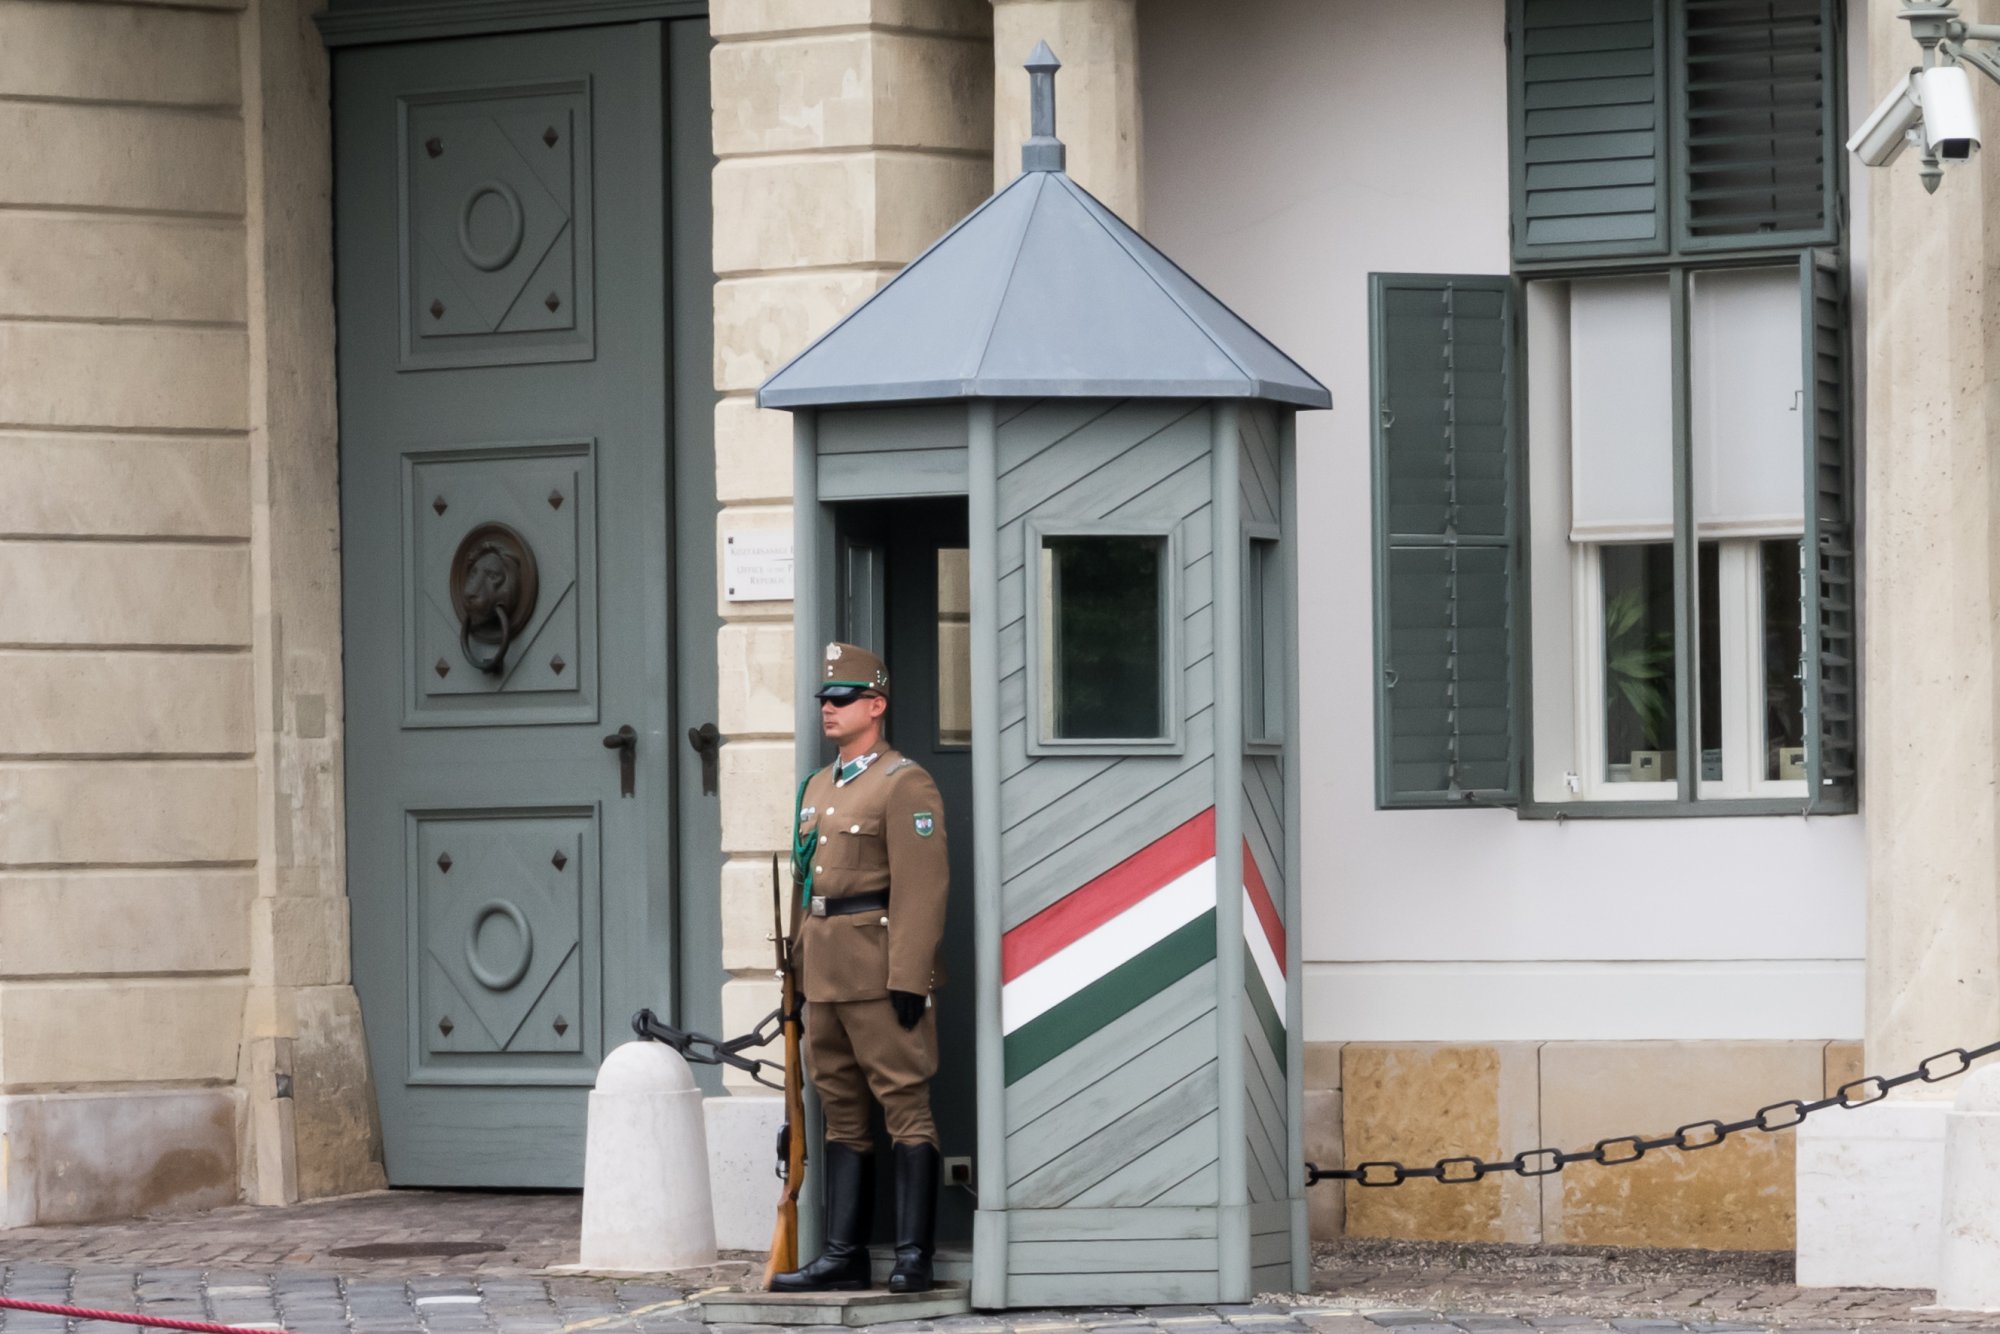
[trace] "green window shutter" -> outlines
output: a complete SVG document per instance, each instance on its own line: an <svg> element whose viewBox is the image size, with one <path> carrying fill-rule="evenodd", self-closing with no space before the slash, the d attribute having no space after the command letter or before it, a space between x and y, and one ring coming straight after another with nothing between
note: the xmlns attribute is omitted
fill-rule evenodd
<svg viewBox="0 0 2000 1334"><path fill-rule="evenodd" d="M1845 292L1838 261L1830 251L1808 251L1800 259L1804 319L1803 418L1806 493L1803 578L1808 802L1811 811L1850 811L1855 808L1858 735L1856 663L1856 565L1852 540Z"/></svg>
<svg viewBox="0 0 2000 1334"><path fill-rule="evenodd" d="M1675 154L1678 195L1676 221L1681 249L1691 251L1780 244L1807 244L1834 240L1838 155L1836 56L1840 43L1836 0L1683 0L1677 8L1676 41L1681 80L1674 103L1680 133Z"/></svg>
<svg viewBox="0 0 2000 1334"><path fill-rule="evenodd" d="M1509 278L1379 274L1371 276L1371 351L1375 428L1373 464L1377 759L1377 803L1385 807L1450 805L1474 801L1513 804L1518 800L1516 553L1517 537L1513 290Z"/></svg>
<svg viewBox="0 0 2000 1334"><path fill-rule="evenodd" d="M1514 257L1520 263L1593 255L1662 253L1666 246L1667 144L1664 12L1651 0L1511 0L1509 14L1511 157Z"/></svg>

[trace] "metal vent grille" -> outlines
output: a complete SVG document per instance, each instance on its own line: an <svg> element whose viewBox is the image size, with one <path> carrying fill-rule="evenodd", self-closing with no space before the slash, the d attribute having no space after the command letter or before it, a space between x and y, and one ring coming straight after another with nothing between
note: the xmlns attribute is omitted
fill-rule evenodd
<svg viewBox="0 0 2000 1334"><path fill-rule="evenodd" d="M1820 232L1826 223L1830 88L1826 73L1832 37L1830 15L1821 0L1685 0L1684 211L1686 234L1690 240Z"/></svg>

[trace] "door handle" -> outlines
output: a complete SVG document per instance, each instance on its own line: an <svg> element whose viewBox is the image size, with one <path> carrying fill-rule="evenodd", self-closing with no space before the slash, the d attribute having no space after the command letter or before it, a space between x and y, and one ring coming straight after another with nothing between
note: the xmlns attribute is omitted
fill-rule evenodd
<svg viewBox="0 0 2000 1334"><path fill-rule="evenodd" d="M629 723L602 738L605 748L619 751L620 781L620 796L626 798L634 796L636 754L638 734Z"/></svg>
<svg viewBox="0 0 2000 1334"><path fill-rule="evenodd" d="M688 741L692 749L699 755L701 764L701 787L703 795L714 795L718 789L718 758L720 746L724 740L715 722L706 722L698 727L690 728L687 733Z"/></svg>

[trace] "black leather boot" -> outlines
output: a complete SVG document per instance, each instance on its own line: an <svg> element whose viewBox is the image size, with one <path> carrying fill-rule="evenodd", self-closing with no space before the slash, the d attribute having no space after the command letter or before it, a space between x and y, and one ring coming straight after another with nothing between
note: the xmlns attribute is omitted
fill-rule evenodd
<svg viewBox="0 0 2000 1334"><path fill-rule="evenodd" d="M874 1157L841 1144L828 1142L822 1155L823 1187L826 1202L824 1247L819 1257L800 1269L775 1275L770 1290L774 1292L858 1291L870 1287L869 1243L873 1227Z"/></svg>
<svg viewBox="0 0 2000 1334"><path fill-rule="evenodd" d="M938 1148L927 1144L910 1145L898 1143L893 1146L895 1225L895 1265L887 1287L893 1293L928 1292L933 1286L933 1262L937 1200L941 1162Z"/></svg>

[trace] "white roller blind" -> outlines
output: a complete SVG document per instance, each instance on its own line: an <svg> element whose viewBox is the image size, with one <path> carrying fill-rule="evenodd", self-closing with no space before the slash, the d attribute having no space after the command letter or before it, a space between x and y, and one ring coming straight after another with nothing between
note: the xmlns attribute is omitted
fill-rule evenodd
<svg viewBox="0 0 2000 1334"><path fill-rule="evenodd" d="M1799 402L1802 375L1800 293L1793 269L1720 270L1694 275L1690 296L1690 421L1696 530L1701 537L1797 535L1803 531L1802 431ZM1673 537L1671 336L1666 277L1579 280L1571 284L1570 348L1572 540L1595 542L1668 541Z"/></svg>
<svg viewBox="0 0 2000 1334"><path fill-rule="evenodd" d="M1667 279L1663 276L1574 281L1571 285L1570 339L1572 539L1578 541L1672 540L1671 353Z"/></svg>
<svg viewBox="0 0 2000 1334"><path fill-rule="evenodd" d="M1803 532L1802 322L1800 285L1796 267L1705 272L1694 275L1690 299L1692 432L1697 530L1703 536L1797 536Z"/></svg>

